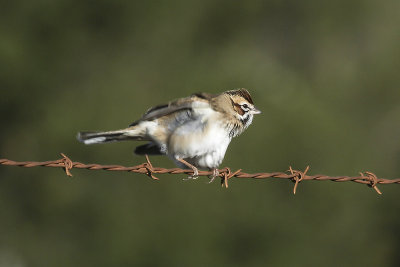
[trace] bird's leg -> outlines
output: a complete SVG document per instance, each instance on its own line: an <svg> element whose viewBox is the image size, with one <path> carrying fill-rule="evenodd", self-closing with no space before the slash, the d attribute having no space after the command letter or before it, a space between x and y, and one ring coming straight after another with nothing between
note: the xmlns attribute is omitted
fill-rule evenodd
<svg viewBox="0 0 400 267"><path fill-rule="evenodd" d="M189 178L186 179L184 180L193 179L197 179L199 175L198 169L193 165L182 159L176 159L188 167L193 170L193 174L187 177Z"/></svg>
<svg viewBox="0 0 400 267"><path fill-rule="evenodd" d="M219 176L219 172L218 168L213 168L212 170L212 174L210 178L210 181L208 182L209 184L213 182L215 179L215 178Z"/></svg>

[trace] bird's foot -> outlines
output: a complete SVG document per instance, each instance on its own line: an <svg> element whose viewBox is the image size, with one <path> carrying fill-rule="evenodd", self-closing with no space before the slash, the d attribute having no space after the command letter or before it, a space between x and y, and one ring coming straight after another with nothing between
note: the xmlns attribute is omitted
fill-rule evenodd
<svg viewBox="0 0 400 267"><path fill-rule="evenodd" d="M182 179L186 181L187 180L194 180L198 178L199 177L199 173L197 168L195 166L193 169L193 174L189 176L187 176L189 177Z"/></svg>
<svg viewBox="0 0 400 267"><path fill-rule="evenodd" d="M212 173L213 172L211 176L209 176L210 180L208 183L210 184L211 183L215 180L215 178L219 176L219 170L217 168L213 168L215 169L212 169Z"/></svg>
<svg viewBox="0 0 400 267"><path fill-rule="evenodd" d="M193 165L182 159L178 159L178 161L179 161L188 167L193 170L193 174L189 176L188 177L183 179L184 180L193 180L198 178L199 176L199 172L197 168Z"/></svg>

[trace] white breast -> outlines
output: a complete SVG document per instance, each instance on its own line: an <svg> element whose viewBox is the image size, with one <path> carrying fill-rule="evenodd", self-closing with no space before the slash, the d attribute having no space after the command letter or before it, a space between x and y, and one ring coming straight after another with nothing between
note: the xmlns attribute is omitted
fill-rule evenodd
<svg viewBox="0 0 400 267"><path fill-rule="evenodd" d="M194 120L189 121L177 128L169 138L168 147L168 153L173 159L182 158L200 168L216 168L221 164L228 146L231 140L227 131L218 118L221 115L213 111L209 111L208 114L198 117Z"/></svg>

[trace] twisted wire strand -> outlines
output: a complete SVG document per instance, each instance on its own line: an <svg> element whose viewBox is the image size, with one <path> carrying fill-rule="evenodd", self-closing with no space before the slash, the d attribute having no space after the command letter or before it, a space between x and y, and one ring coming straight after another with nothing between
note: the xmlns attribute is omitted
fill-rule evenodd
<svg viewBox="0 0 400 267"><path fill-rule="evenodd" d="M314 175L306 175L310 168L308 165L304 171L295 170L290 166L286 172L256 173L246 173L239 170L232 172L230 168L226 167L219 170L219 175L221 179L221 185L227 188L228 186L228 180L234 177L239 178L267 179L271 178L280 179L289 179L295 183L292 193L296 194L296 191L300 182L306 180L344 182L353 182L367 185L374 189L378 194L382 194L376 185L381 184L400 184L400 178L394 179L387 179L379 178L373 173L368 171L360 172L360 176L329 176L320 174ZM68 176L72 176L71 169L76 168L81 169L115 171L122 171L145 174L155 180L160 180L153 174L193 174L193 170L176 168L170 168L170 169L155 167L154 168L146 154L146 162L142 164L128 167L119 165L86 164L79 162L74 162L68 157L65 154L61 153L62 158L57 160L40 162L28 161L19 162L7 159L0 159L0 165L16 166L29 168L41 166L42 167L50 167L63 168ZM211 171L199 171L199 176L209 176L213 174Z"/></svg>

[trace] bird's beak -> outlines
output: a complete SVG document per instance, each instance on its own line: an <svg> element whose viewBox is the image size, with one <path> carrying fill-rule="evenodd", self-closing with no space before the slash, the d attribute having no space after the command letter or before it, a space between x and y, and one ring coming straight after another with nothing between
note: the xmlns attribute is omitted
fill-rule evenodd
<svg viewBox="0 0 400 267"><path fill-rule="evenodd" d="M254 107L255 108L251 110L251 113L254 114L258 114L263 113L261 111Z"/></svg>

